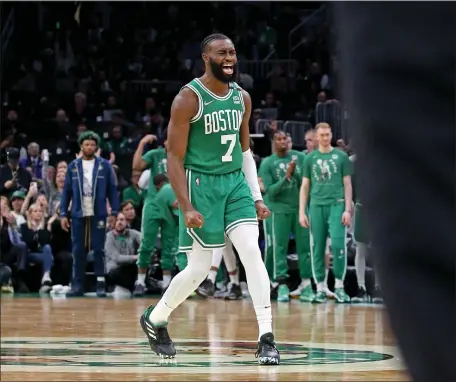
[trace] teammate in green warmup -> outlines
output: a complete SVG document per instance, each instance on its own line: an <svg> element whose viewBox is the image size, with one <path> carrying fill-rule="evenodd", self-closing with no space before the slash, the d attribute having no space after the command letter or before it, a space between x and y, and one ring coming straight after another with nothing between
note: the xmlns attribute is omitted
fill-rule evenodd
<svg viewBox="0 0 456 382"><path fill-rule="evenodd" d="M179 230L178 221L178 206L175 194L165 174L158 174L153 178L153 183L157 191L155 198L152 202L152 208L150 208L150 216L147 217L148 224L150 224L149 231L151 241L156 242L159 230L161 231L161 249L162 259L161 263L162 269L171 272L176 263L180 271L185 268L187 261L187 257L185 253L178 253L178 234ZM145 252L140 252L138 258L138 263L140 267L147 267L149 259L140 257ZM169 280L164 289L169 285Z"/></svg>
<svg viewBox="0 0 456 382"><path fill-rule="evenodd" d="M327 296L324 290L325 270L325 253L326 243L328 232L331 239L333 259L333 271L335 278L335 298L337 302L342 303L351 302L344 289L344 282L347 261L346 242L346 227L350 225L352 205L352 191L351 176L353 172L352 165L346 153L331 146L332 133L331 128L327 123L321 123L316 126L316 132L318 139L318 149L307 155L304 162L303 177L300 193L300 200L299 209L301 225L306 228L310 226L312 251L312 265L315 282L317 283L317 292L313 301L319 303L326 301ZM310 221L306 214L306 210L310 199L309 211Z"/></svg>
<svg viewBox="0 0 456 382"><path fill-rule="evenodd" d="M153 237L151 218L153 216L154 202L157 190L153 182L154 178L157 174L167 174L167 161L165 148L152 149L143 155L145 145L153 143L157 139L155 135L146 135L140 142L133 158L133 171L137 171L141 172L146 169L150 169L150 176L148 189L142 212L141 243L138 255L143 260L142 264L138 264L138 279L142 285L145 285L145 278L149 262L156 244L156 235ZM171 278L171 270L164 270L163 275L168 283ZM145 287L141 290L135 289L135 296L143 295L145 292ZM162 262L169 263L169 259L163 259L162 253ZM163 282L162 288L167 283ZM173 262L173 256L170 261Z"/></svg>
<svg viewBox="0 0 456 382"><path fill-rule="evenodd" d="M299 190L302 178L302 168L305 156L303 153L289 149L288 136L282 131L277 131L273 137L275 153L263 160L260 167L259 174L264 186L264 194L268 200L268 205L272 213L271 217L265 221L266 252L265 261L267 270L274 286L278 283L278 301L285 302L290 300L288 287L286 283L288 276L287 255L290 233L294 235L297 249L300 275L306 287L301 292L300 300L311 302L314 296L311 284L312 271L311 264L309 230L300 226L298 213L299 205Z"/></svg>

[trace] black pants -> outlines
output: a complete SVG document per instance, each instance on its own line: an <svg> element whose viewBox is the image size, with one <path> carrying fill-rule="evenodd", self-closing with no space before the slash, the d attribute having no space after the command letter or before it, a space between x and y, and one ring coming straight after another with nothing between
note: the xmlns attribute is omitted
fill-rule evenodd
<svg viewBox="0 0 456 382"><path fill-rule="evenodd" d="M345 2L336 4L336 19L339 23L345 98L351 113L350 127L356 150L360 192L369 220L383 292L391 323L414 380L418 382L456 380L456 364L454 360L455 330L455 256L456 252L455 175L455 159L456 3L353 3Z"/></svg>
<svg viewBox="0 0 456 382"><path fill-rule="evenodd" d="M108 272L107 278L108 284L113 285L117 285L127 289L131 291L134 289L135 282L137 278L138 270L136 263L132 263L128 264L124 264L120 265L116 268Z"/></svg>

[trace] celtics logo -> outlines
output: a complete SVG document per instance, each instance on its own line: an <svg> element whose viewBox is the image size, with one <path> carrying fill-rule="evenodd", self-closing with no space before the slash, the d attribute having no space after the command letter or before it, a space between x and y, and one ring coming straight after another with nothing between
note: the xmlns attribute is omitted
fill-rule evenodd
<svg viewBox="0 0 456 382"><path fill-rule="evenodd" d="M313 177L316 181L320 183L324 183L331 180L333 174L337 173L338 171L337 165L335 161L336 157L335 159L334 156L329 160L318 159L312 166Z"/></svg>
<svg viewBox="0 0 456 382"><path fill-rule="evenodd" d="M151 353L148 342L144 339L113 338L109 339L67 338L10 338L2 338L1 347L2 372L88 372L99 371L105 373L129 373L137 371L155 373L192 373L196 374L207 373L241 373L250 372L258 367L254 354L256 347L255 342L221 340L211 341L186 339L175 341L178 352L176 359L165 363ZM370 346L286 342L279 345L281 356L281 364L277 369L276 373L313 372L322 371L326 372L395 369L403 369L396 356L394 348L389 348Z"/></svg>

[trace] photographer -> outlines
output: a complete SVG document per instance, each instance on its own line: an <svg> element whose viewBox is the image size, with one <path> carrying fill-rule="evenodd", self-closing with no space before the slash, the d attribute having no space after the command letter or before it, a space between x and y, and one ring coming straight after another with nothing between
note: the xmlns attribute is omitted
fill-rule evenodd
<svg viewBox="0 0 456 382"><path fill-rule="evenodd" d="M32 181L32 177L30 173L25 169L19 166L19 161L20 153L17 148L9 148L7 151L7 164L0 167L0 194L8 197L8 200L12 194L16 191L27 191L29 188Z"/></svg>

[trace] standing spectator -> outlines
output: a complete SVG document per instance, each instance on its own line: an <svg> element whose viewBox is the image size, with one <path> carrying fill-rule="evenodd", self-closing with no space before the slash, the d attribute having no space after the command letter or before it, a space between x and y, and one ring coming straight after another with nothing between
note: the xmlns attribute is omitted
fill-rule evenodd
<svg viewBox="0 0 456 382"><path fill-rule="evenodd" d="M128 228L125 216L120 212L117 217L114 230L110 231L106 236L105 251L107 255L107 262L108 280L117 287L119 286L128 290L131 292L134 288L137 280L138 270L136 262L138 257L137 253L141 239L141 235L139 231Z"/></svg>
<svg viewBox="0 0 456 382"><path fill-rule="evenodd" d="M42 179L42 167L43 165L42 160L39 155L40 151L39 145L35 142L31 142L28 146L27 151L27 157L22 159L21 159L19 163L21 167L26 169L31 174L33 179Z"/></svg>
<svg viewBox="0 0 456 382"><path fill-rule="evenodd" d="M39 262L42 266L42 277L40 293L46 293L50 292L52 285L50 274L53 263L53 256L51 246L51 233L46 229L44 215L40 206L36 204L32 204L28 209L26 223L21 225L21 232L22 238L26 245L29 251L28 260L34 262Z"/></svg>
<svg viewBox="0 0 456 382"><path fill-rule="evenodd" d="M108 217L107 200L109 200L112 216L117 215L119 205L116 178L111 164L106 160L97 156L96 153L99 147L100 139L98 135L90 130L80 135L79 142L82 156L72 161L69 166L66 174L65 183L60 206L60 211L62 230L69 231L70 223L68 216L68 211L71 200L71 230L73 246L72 250L73 256L73 275L72 290L66 295L70 297L84 295L83 284L86 267L87 252L93 250L94 256L94 269L97 280L97 296L106 297L105 272L105 259L104 246L106 231L106 221Z"/></svg>
<svg viewBox="0 0 456 382"><path fill-rule="evenodd" d="M7 164L0 167L0 194L9 197L16 191L21 190L28 190L32 181L32 178L29 172L19 166L19 158L20 154L18 148L9 148L7 152Z"/></svg>

